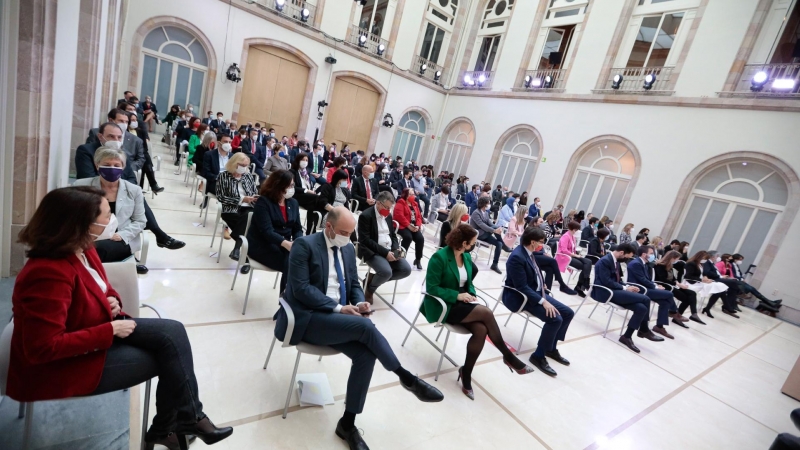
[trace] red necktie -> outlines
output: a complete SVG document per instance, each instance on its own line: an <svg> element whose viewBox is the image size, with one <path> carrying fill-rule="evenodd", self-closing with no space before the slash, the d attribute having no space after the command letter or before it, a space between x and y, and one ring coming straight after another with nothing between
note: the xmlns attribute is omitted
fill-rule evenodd
<svg viewBox="0 0 800 450"><path fill-rule="evenodd" d="M368 179L365 179L366 191L367 195L366 197L367 199L371 199L371 195L370 184Z"/></svg>
<svg viewBox="0 0 800 450"><path fill-rule="evenodd" d="M255 154L256 152L256 142L255 140L251 140L251 150L252 154Z"/></svg>

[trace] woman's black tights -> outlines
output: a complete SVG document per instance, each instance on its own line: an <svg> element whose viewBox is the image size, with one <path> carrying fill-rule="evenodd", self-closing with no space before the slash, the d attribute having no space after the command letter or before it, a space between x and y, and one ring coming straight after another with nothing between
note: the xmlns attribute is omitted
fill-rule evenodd
<svg viewBox="0 0 800 450"><path fill-rule="evenodd" d="M467 344L467 353L462 371L463 385L466 389L471 389L471 373L478 358L483 348L487 335L495 346L503 354L503 359L511 364L514 368L519 369L525 367L525 363L519 360L506 346L501 334L499 327L491 310L484 306L477 306L468 314L460 324L469 330L472 335Z"/></svg>

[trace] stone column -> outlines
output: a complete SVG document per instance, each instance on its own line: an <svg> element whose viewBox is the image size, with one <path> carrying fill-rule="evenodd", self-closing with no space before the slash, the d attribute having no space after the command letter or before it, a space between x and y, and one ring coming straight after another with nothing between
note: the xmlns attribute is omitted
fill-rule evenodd
<svg viewBox="0 0 800 450"><path fill-rule="evenodd" d="M84 143L89 130L94 127L95 107L97 92L97 73L98 55L101 27L101 2L90 0L81 0L78 41L79 50L75 64L74 101L72 107L72 129L70 145L70 172L74 173L75 168L74 161L75 152L78 146Z"/></svg>

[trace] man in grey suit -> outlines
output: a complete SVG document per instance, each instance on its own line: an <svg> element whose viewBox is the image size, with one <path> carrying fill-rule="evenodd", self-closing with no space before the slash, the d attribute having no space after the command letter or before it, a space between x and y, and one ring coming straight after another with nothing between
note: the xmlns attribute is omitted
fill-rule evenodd
<svg viewBox="0 0 800 450"><path fill-rule="evenodd" d="M114 108L108 114L108 122L115 123L121 128L124 133L122 149L126 154L127 160L127 164L135 172L142 169L145 161L143 141L135 135L127 131L129 119L128 115L125 111ZM100 144L98 137L99 132L99 128L94 128L90 130L85 143L88 144Z"/></svg>
<svg viewBox="0 0 800 450"><path fill-rule="evenodd" d="M443 400L442 393L403 368L386 340L368 317L372 313L359 283L354 249L350 242L350 235L355 231L356 222L351 212L341 205L328 212L323 232L306 236L294 241L289 257L288 282L283 297L294 313L295 323L289 343L296 344L302 341L313 345L330 346L351 358L352 364L347 386L345 413L336 426L336 435L346 441L351 449L368 449L354 424L356 414L360 414L363 410L376 358L387 370L399 375L400 385L424 402L437 402ZM287 318L282 306L275 315L275 336L283 341L287 328Z"/></svg>

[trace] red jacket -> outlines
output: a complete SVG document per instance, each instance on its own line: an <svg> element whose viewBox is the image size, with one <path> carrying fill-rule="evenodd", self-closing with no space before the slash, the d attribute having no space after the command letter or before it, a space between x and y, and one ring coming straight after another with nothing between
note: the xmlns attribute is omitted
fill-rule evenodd
<svg viewBox="0 0 800 450"><path fill-rule="evenodd" d="M399 229L406 229L411 223L411 208L413 208L415 212L416 218L414 225L419 227L422 223L422 216L417 201L408 201L400 197L397 201L393 216L399 225Z"/></svg>
<svg viewBox="0 0 800 450"><path fill-rule="evenodd" d="M12 336L9 374L7 388L9 397L22 402L59 399L87 395L94 391L98 385L102 374L107 350L113 343L112 315L107 296L119 298L119 294L109 285L101 262L94 248L84 251L88 262L101 276L108 286L105 295L75 254L62 259L31 258L25 265L17 277L12 298L15 328Z"/></svg>

